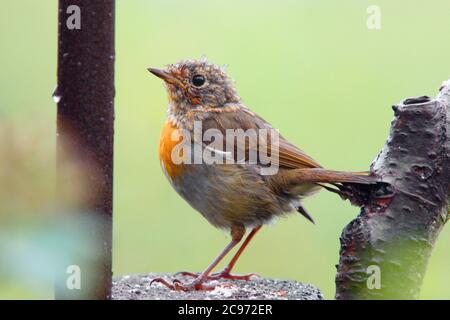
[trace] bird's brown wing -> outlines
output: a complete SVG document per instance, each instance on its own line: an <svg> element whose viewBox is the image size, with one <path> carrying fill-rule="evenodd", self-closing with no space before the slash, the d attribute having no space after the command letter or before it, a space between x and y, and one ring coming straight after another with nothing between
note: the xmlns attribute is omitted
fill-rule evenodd
<svg viewBox="0 0 450 320"><path fill-rule="evenodd" d="M226 135L226 129L232 129L236 130L241 129L245 131L249 129L267 129L268 135L262 134L258 136L259 142L257 146L248 144L245 145L244 153L247 157L250 151L254 151L259 152L259 146L266 144L268 150L267 154L273 154L273 152L278 152L279 168L293 169L322 168L319 164L304 152L289 142L283 137L277 133L279 138L278 144L271 145L271 135L274 134L274 129L270 124L260 117L244 107L239 107L230 112L224 111L214 113L207 119L202 122L203 132L212 128L220 130L225 137ZM235 144L235 156L240 144Z"/></svg>
<svg viewBox="0 0 450 320"><path fill-rule="evenodd" d="M321 168L320 164L319 164L313 159L301 150L295 146L289 143L287 140L280 136L279 145L279 157L280 167L292 169L311 168Z"/></svg>

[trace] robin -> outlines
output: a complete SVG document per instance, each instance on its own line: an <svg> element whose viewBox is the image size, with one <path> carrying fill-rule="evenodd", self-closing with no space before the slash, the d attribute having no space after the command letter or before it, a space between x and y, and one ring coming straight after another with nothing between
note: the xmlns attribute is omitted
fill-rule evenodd
<svg viewBox="0 0 450 320"><path fill-rule="evenodd" d="M339 193L341 187L347 183L354 184L374 184L374 178L365 173L352 173L324 169L313 159L280 135L275 139L267 138L274 136L277 131L267 122L244 105L237 93L233 82L224 69L205 60L184 60L169 66L165 70L149 68L150 72L164 81L169 98L168 117L162 131L159 147L159 155L163 172L173 187L192 207L198 211L215 227L227 230L231 233L231 241L213 262L201 273L182 272L177 274L194 277L193 282L183 283L178 280L168 281L160 277L151 281L161 283L173 290L214 290L213 279L227 279L250 280L254 274L236 275L231 273L236 262L249 243L262 226L277 217L296 211L314 223L312 217L302 205L302 199L313 194L322 188ZM201 123L201 135L209 130L222 135L223 139L222 145L228 145L228 130L241 130L240 132L267 130L272 133L252 144L248 141L241 147L232 146L231 152L216 143L213 152L226 158L223 163L192 161L192 156L197 152L189 152L185 147L201 150L204 155L209 146L195 135L195 125ZM210 273L219 263L243 238L247 229L251 230L227 266L219 273ZM267 154L276 155L275 163L278 169L270 174L264 174L261 169L267 169L268 165L260 151L262 142L266 144ZM257 150L256 161L249 161L250 153ZM241 151L241 159L235 155ZM177 159L177 153L184 161ZM178 148L183 152L174 152Z"/></svg>

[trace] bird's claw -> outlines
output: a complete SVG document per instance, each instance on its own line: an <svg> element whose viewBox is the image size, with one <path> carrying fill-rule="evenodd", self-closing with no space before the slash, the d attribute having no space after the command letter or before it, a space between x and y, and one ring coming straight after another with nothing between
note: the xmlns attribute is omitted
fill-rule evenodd
<svg viewBox="0 0 450 320"><path fill-rule="evenodd" d="M238 280L249 281L256 277L259 278L261 277L259 275L255 273L251 273L242 275L236 274L232 274L227 271L223 271L218 273L213 274L207 279L212 280L217 280L221 279L232 280Z"/></svg>
<svg viewBox="0 0 450 320"><path fill-rule="evenodd" d="M172 283L171 283L167 281L163 278L157 278L153 279L150 283L150 287L153 283L160 283L165 286L169 289L175 291L210 291L215 289L216 285L210 284L206 284L204 279L197 277L197 278L192 281L192 282L185 284L183 284L180 280L176 279L172 280Z"/></svg>
<svg viewBox="0 0 450 320"><path fill-rule="evenodd" d="M201 273L185 271L178 271L180 272L176 272L173 276L175 277L180 276L185 276L194 278L198 278L199 277Z"/></svg>
<svg viewBox="0 0 450 320"><path fill-rule="evenodd" d="M258 274L254 273L246 274L242 275L232 274L226 269L223 270L223 271L209 275L206 280L218 280L222 279L231 280L238 280L249 281L253 278L255 277L259 278L260 277ZM186 276L196 278L200 277L200 273L197 273L185 271L180 271L182 272L178 272L173 276Z"/></svg>
<svg viewBox="0 0 450 320"><path fill-rule="evenodd" d="M172 284L171 284L163 278L155 278L150 282L149 286L152 286L153 283L160 283L168 288L172 290L176 290L175 285L175 284L180 281L176 279L172 281Z"/></svg>

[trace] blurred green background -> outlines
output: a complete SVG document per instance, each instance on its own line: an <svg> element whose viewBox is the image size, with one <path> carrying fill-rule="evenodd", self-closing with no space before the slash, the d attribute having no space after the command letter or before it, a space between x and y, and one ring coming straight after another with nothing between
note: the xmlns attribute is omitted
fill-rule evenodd
<svg viewBox="0 0 450 320"><path fill-rule="evenodd" d="M393 115L390 106L406 97L421 95L434 96L442 81L450 77L450 41L450 2L443 0L418 1L310 0L261 1L163 0L117 0L116 49L116 108L114 222L114 275L151 272L200 271L213 259L229 240L228 235L214 229L173 191L161 171L156 151L161 127L166 117L167 98L161 81L148 75L147 66L160 67L184 58L198 58L205 54L212 62L229 65L228 71L235 80L240 95L248 106L272 123L286 137L326 167L345 170L366 170L385 142ZM14 122L17 127L32 125L49 127L48 140L54 141L56 105L51 98L56 82L57 24L57 0L0 0L0 89L0 117ZM339 237L344 226L357 215L359 210L330 193L323 192L305 202L316 221L316 226L296 214L262 230L237 265L236 272L257 272L263 276L297 280L317 285L329 299L334 297L335 265L338 261ZM422 298L449 299L450 231L447 226L443 231L434 249L422 291ZM382 30L368 30L366 8L373 3L381 7ZM0 298L24 297L11 287L11 291L1 293Z"/></svg>

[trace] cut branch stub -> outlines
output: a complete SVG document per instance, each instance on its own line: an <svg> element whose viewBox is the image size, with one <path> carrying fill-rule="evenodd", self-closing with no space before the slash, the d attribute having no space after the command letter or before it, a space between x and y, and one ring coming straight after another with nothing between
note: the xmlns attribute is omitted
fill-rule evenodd
<svg viewBox="0 0 450 320"><path fill-rule="evenodd" d="M437 237L448 217L449 192L450 188L450 80L443 85L437 98L422 97L407 99L394 107L395 118L392 123L390 135L383 149L371 165L371 172L386 182L373 187L363 205L359 216L344 228L341 238L340 263L337 267L336 286L336 299L386 299L390 298L405 299L418 298L428 260Z"/></svg>

